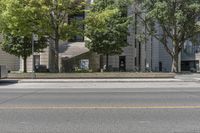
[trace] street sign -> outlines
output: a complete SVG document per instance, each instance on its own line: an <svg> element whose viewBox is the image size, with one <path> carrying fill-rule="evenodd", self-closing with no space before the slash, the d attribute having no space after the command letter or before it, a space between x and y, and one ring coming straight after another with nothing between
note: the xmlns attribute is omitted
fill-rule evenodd
<svg viewBox="0 0 200 133"><path fill-rule="evenodd" d="M34 41L38 41L38 35L37 34L33 34L33 39Z"/></svg>

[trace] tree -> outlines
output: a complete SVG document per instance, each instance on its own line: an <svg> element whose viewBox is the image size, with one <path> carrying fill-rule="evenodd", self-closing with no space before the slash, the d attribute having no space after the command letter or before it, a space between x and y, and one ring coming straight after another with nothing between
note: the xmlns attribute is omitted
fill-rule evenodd
<svg viewBox="0 0 200 133"><path fill-rule="evenodd" d="M141 8L135 10L143 10L141 11L146 13L145 18L141 17L148 30L150 34L161 42L164 46L167 52L168 52L172 59L172 66L171 71L174 72L180 72L179 61L179 55L184 45L185 41L190 40L192 40L198 33L199 35L200 28L200 24L198 19L200 12L200 0L143 0L141 3ZM160 37L160 33L162 34Z"/></svg>
<svg viewBox="0 0 200 133"><path fill-rule="evenodd" d="M32 54L32 44L31 46L32 38L32 34L34 33L38 35L39 39L35 46L34 52L40 52L47 46L46 41L47 43L47 39L44 34L40 31L41 27L37 18L38 18L39 12L34 8L30 7L33 1L29 0L13 0L15 1L9 0L0 0L0 23L1 23L0 27L0 31L3 38L1 45L2 49L7 52L11 54L16 56L21 57L24 59L24 72L27 72L26 67L27 69L26 62L26 58Z"/></svg>
<svg viewBox="0 0 200 133"><path fill-rule="evenodd" d="M32 38L31 36L27 36L23 37L24 36L15 36L7 34L3 34L3 41L1 45L3 51L4 50L6 52L19 57L23 57L22 58L24 62L24 72L27 72L27 57L29 57L32 53ZM43 50L46 46L47 48L47 38L45 37L40 37L38 41L34 43L34 52L42 52L42 48Z"/></svg>
<svg viewBox="0 0 200 133"><path fill-rule="evenodd" d="M53 57L52 59L54 63L52 64L55 72L59 71L58 61L59 57L59 40L66 40L73 36L79 32L78 28L79 24L75 21L68 22L68 18L78 14L84 10L84 4L83 0L36 0L38 1L32 0L0 0L1 10L0 8L1 16L2 20L0 20L1 24L0 28L3 34L11 36L16 37L20 37L25 37L29 38L34 33L40 36L38 37L47 36L54 42L54 46L51 45L53 50Z"/></svg>
<svg viewBox="0 0 200 133"><path fill-rule="evenodd" d="M80 24L80 23L74 20L73 22L73 20L69 22L69 18L71 18L79 14L84 13L84 7L85 3L84 0L38 0L35 5L35 9L36 7L40 11L41 15L40 19L43 26L41 29L44 33L49 36L52 41L53 39L54 44L53 49L54 47L53 55L53 59L52 59L54 63L51 65L54 65L53 68L55 72L59 72L59 63L58 65L59 59L59 41L62 40L64 41L69 39L80 32L79 30Z"/></svg>
<svg viewBox="0 0 200 133"><path fill-rule="evenodd" d="M128 31L128 27L130 23L130 19L127 15L127 0L96 0L91 6L90 11L89 9L85 22L86 20L86 26L85 35L88 39L87 42L87 47L92 51L106 56L106 68L108 71L108 59L109 55L114 55L121 54L123 51L122 47L123 48L127 46L128 45L127 41Z"/></svg>

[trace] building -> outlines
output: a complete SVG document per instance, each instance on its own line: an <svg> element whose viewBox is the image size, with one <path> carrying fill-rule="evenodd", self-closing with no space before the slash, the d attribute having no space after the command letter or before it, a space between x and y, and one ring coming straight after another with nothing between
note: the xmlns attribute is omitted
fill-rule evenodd
<svg viewBox="0 0 200 133"><path fill-rule="evenodd" d="M19 71L20 67L20 59L17 57L9 54L5 52L1 49L1 46L0 48L0 65L5 65L8 71ZM0 35L0 43L2 39L2 38Z"/></svg>
<svg viewBox="0 0 200 133"><path fill-rule="evenodd" d="M85 42L61 42L59 48L59 66L60 72L74 72L75 70L75 68L80 68L81 64L81 60L89 60L89 69L90 69L94 71L99 71L99 57L97 54L93 53L91 53L85 46ZM51 53L51 48L50 46L43 50L45 51L41 53L35 53L33 59L33 56L30 56L27 60L27 70L28 72L32 72L33 68L32 62L34 62L35 66L36 72L37 70L37 66L43 66L50 72L54 71L53 70L52 66ZM21 58L20 63L20 69L22 72L23 68L23 61Z"/></svg>
<svg viewBox="0 0 200 133"><path fill-rule="evenodd" d="M3 51L2 50L0 47L0 65L5 65L8 71L19 71L20 67L20 59L17 57L9 54Z"/></svg>
<svg viewBox="0 0 200 133"><path fill-rule="evenodd" d="M199 67L200 65L200 45L198 44L193 44L192 42L188 41L186 41L184 45L184 47L182 51L181 58L182 59L181 62L181 71L190 71L195 72L200 71Z"/></svg>
<svg viewBox="0 0 200 133"><path fill-rule="evenodd" d="M171 63L172 63L171 59L169 55L166 51L163 46L159 41L149 35L148 40L143 41L139 41L138 36L140 33L144 33L144 36L146 31L146 30L144 25L142 25L141 20L139 16L141 16L144 14L135 11L135 6L138 6L133 4L133 5L129 7L128 11L128 15L136 14L133 18L135 23L134 25L130 26L129 33L130 31L130 37L129 35L127 41L128 39L129 46L125 48L124 47L124 51L121 55L109 56L109 68L113 71L141 71L146 72L144 71L149 71L160 72L158 71L166 72L170 72L171 70ZM103 59L103 64L105 64L106 57L102 57Z"/></svg>
<svg viewBox="0 0 200 133"><path fill-rule="evenodd" d="M140 18L141 16L144 17L144 13L136 11L134 6L139 7L138 5L134 3L133 5L129 7L128 11L128 15L133 14L135 14L133 18L135 23L134 25L130 27L129 32L130 30L130 35L128 38L129 46L125 48L124 47L124 51L121 55L109 56L109 69L112 71L140 71L145 72L149 71L158 72L171 72L172 61L171 57L164 47L163 44L153 37L149 36L146 36L146 30L144 25L142 25ZM198 44L193 44L190 42L188 40L185 44L185 46L180 55L180 59L179 64L181 68L181 71L191 71L195 72L200 70L199 65L200 67L200 45ZM138 36L142 32L148 39L144 41L139 41ZM160 36L162 33L160 29L159 30L159 25L156 25L158 31ZM106 64L105 59L106 61L106 57L102 57L103 59L103 64ZM198 42L200 41L199 39Z"/></svg>
<svg viewBox="0 0 200 133"><path fill-rule="evenodd" d="M110 71L129 71L134 72L139 71L148 72L146 71L161 72L171 72L171 67L172 61L170 55L166 51L163 45L157 40L153 37L149 36L148 39L149 40L141 41L138 40L138 35L146 32L145 26L141 24L140 16L144 15L142 13L136 12L134 7L138 5L131 5L128 10L128 14L135 14L134 19L135 24L131 26L129 30L131 35L127 37L130 45L123 49L123 53L121 55L109 56L109 67ZM85 46L84 37L79 36L75 36L74 39L70 40L67 42L60 42L59 51L59 60L60 72L71 72L76 71L77 68L81 68L82 64L81 62L86 61L88 62L88 67L94 71L99 71L105 66L106 62L106 57L98 55L89 51ZM200 61L200 49L198 45L193 45L189 42L186 42L185 46L180 57L181 57L180 66L181 64L182 71L188 71L195 70L199 71ZM33 69L32 63L34 62L35 69L38 66L42 66L52 73L53 69L52 54L53 48L51 44L41 53L35 53L34 56L30 56L27 60L27 68L30 73ZM20 63L20 70L23 71L23 61L21 58ZM10 70L17 70L17 66L11 65L14 69ZM79 20L79 18L83 19L83 16L77 16ZM15 62L15 60L10 59L11 62ZM162 35L161 31L159 34Z"/></svg>
<svg viewBox="0 0 200 133"><path fill-rule="evenodd" d="M99 58L100 56L94 53L90 52L88 48L86 48L84 40L84 36L76 35L71 39L67 41L64 41L60 40L59 45L59 72L72 72L78 70L76 69L82 67L82 62L87 60L88 64L88 66L84 66L94 71L99 71L100 69L99 62ZM38 66L42 66L43 70L45 68L46 70L50 72L54 72L55 65L54 58L54 43L50 41L48 47L41 53L34 53L34 56L29 57L27 60L27 71L30 72L34 70L37 71ZM78 21L84 19L85 15L84 13L82 14L78 14L74 16L70 16L65 20L69 23L74 19ZM21 60L20 66L20 70L23 70L23 60ZM84 29L84 25L79 28Z"/></svg>

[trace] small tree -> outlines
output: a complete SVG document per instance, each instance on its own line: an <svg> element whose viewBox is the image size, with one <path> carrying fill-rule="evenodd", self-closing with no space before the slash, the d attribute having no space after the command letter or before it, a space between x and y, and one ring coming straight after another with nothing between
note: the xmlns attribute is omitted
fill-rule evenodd
<svg viewBox="0 0 200 133"><path fill-rule="evenodd" d="M23 37L21 36L5 35L4 33L3 40L3 41L1 45L2 49L3 50L8 53L9 53L18 57L22 57L22 58L24 62L23 67L24 65L24 72L27 72L27 57L29 57L32 53L32 38L31 36L27 36ZM34 52L42 52L42 48L43 49L48 46L46 45L47 39L45 37L41 37L37 42L35 42L34 48Z"/></svg>
<svg viewBox="0 0 200 133"><path fill-rule="evenodd" d="M46 46L47 48L46 42L47 40L45 36L41 31L41 26L38 20L38 16L40 13L38 10L30 6L31 5L33 4L31 0L16 0L12 1L8 0L0 0L0 23L1 23L0 27L0 31L3 38L1 45L2 49L7 52L16 56L21 57L24 59L24 72L27 72L26 67L27 69L26 62L26 58L32 54L32 47L31 43L33 33L38 34L39 38L39 39L35 46L35 52L41 52Z"/></svg>
<svg viewBox="0 0 200 133"><path fill-rule="evenodd" d="M174 72L178 72L180 71L179 62L179 55L183 47L186 40L190 40L198 34L200 30L200 26L198 18L200 14L200 1L198 0L144 0L139 2L142 8L138 9L138 10L142 10L146 15L145 20L142 16L143 21L147 28L147 29L151 35L160 41L164 46L167 52L168 52L172 59L172 64L171 71ZM156 23L159 26L155 26ZM157 30L159 29L160 31ZM137 11L137 7L136 10Z"/></svg>
<svg viewBox="0 0 200 133"><path fill-rule="evenodd" d="M88 38L87 43L87 47L92 51L106 56L106 68L108 71L108 59L109 55L114 55L121 54L123 51L122 47L123 48L127 46L128 45L127 41L128 31L128 27L130 23L130 19L127 15L127 3L121 0L97 0L91 5L91 9L90 9L86 18L86 25L85 36Z"/></svg>

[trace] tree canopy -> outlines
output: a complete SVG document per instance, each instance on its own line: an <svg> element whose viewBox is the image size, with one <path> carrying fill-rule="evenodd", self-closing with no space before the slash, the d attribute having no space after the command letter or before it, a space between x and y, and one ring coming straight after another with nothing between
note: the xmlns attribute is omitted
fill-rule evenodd
<svg viewBox="0 0 200 133"><path fill-rule="evenodd" d="M32 54L32 44L31 46L32 38L32 34L34 33L38 35L39 39L36 45L35 46L34 52L41 52L46 46L47 48L47 38L46 38L44 33L40 31L41 27L40 22L38 18L39 12L36 8L29 6L35 3L33 2L35 1L27 0L0 0L0 21L1 25L0 26L0 31L3 38L1 45L2 49L7 52L11 54L16 56L21 57L24 59L24 72L26 72L26 58Z"/></svg>
<svg viewBox="0 0 200 133"><path fill-rule="evenodd" d="M85 35L88 39L87 40L87 45L90 50L99 54L107 56L107 61L106 65L108 68L108 56L110 55L115 55L120 54L123 52L123 48L127 46L128 45L127 41L128 31L128 27L130 23L130 19L127 15L127 3L123 0L96 0L91 6L87 15L86 20L86 26Z"/></svg>
<svg viewBox="0 0 200 133"><path fill-rule="evenodd" d="M38 35L40 39L48 37L50 39L55 43L50 45L52 54L52 63L54 71L58 72L58 68L59 44L59 40L66 40L75 35L79 33L78 26L79 28L79 23L71 19L70 24L68 18L76 15L83 12L84 2L83 0L0 0L0 30L3 35L4 39L4 48L7 42L10 48L10 42L16 45L17 43L21 47L13 46L14 49L19 48L18 51L20 51L22 46L22 42L26 43L30 42L31 37L33 33ZM40 50L47 46L39 43L39 47L35 47L37 51L41 51ZM21 40L20 43L13 42L15 40ZM24 48L28 48L26 47L30 44L23 44ZM39 42L43 42L43 40L39 40ZM14 51L10 52L13 54ZM18 54L21 52L17 52ZM11 51L6 51L9 52Z"/></svg>
<svg viewBox="0 0 200 133"><path fill-rule="evenodd" d="M199 19L200 9L200 0L145 0L137 2L141 4L141 8L135 8L135 12L140 12L145 13L145 17L142 17L149 33L163 44L165 48L171 57L173 61L172 66L172 72L178 72L180 71L179 62L179 55L184 45L185 41L193 39L200 31L200 23Z"/></svg>
<svg viewBox="0 0 200 133"><path fill-rule="evenodd" d="M70 39L71 38L75 35L80 34L80 30L79 29L80 25L80 21L76 21L76 20L72 18L80 14L84 14L84 7L85 3L84 0L38 0L36 3L38 4L33 7L39 10L40 10L40 15L41 15L39 19L43 21L40 21L42 25L42 31L46 33L51 39L55 43L51 46L53 50L52 52L52 58L53 71L58 72L59 70L59 66L58 62L59 58L59 41L61 40L65 41Z"/></svg>

